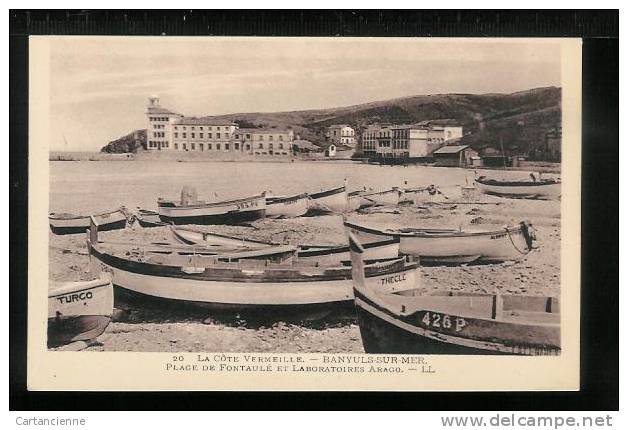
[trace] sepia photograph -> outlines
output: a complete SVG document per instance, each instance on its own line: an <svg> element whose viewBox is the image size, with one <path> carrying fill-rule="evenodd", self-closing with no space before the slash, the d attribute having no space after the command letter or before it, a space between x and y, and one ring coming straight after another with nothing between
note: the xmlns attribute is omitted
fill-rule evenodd
<svg viewBox="0 0 628 430"><path fill-rule="evenodd" d="M31 65L31 80L41 86L32 113L42 120L31 124L30 150L41 151L41 181L34 185L47 214L28 212L47 245L47 309L45 319L44 288L29 286L29 322L42 321L28 347L74 360L98 360L101 353L116 353L115 358L136 356L130 353L168 353L167 372L212 360L220 372L264 372L263 363L291 363L292 373L371 373L416 374L447 373L460 356L538 357L516 377L525 382L527 368L542 372L562 365L566 373L545 380L537 389L578 388L579 212L567 210L579 207L579 72L568 76L580 60L578 39L505 39L168 37L47 37L32 38L30 55L45 59ZM224 353L224 364L213 353Z"/></svg>

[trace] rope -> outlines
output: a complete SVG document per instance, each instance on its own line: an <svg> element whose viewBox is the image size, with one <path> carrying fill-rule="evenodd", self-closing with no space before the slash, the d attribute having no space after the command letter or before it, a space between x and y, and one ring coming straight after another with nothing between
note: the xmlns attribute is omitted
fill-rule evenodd
<svg viewBox="0 0 628 430"><path fill-rule="evenodd" d="M512 238L510 230L506 227L505 229L511 242L513 246L517 251L523 255L525 255L528 253L524 251L522 251L518 248L514 242L513 238Z"/></svg>

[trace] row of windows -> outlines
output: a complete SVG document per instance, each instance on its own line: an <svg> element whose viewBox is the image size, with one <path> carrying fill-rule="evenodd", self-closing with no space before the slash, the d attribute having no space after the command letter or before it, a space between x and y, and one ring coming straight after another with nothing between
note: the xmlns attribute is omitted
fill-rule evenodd
<svg viewBox="0 0 628 430"><path fill-rule="evenodd" d="M153 137L157 138L160 137L165 137L165 133L163 132L153 132Z"/></svg>
<svg viewBox="0 0 628 430"><path fill-rule="evenodd" d="M223 146L219 143L214 145L210 143L207 144L207 146L203 143L195 144L197 143L183 143L180 145L177 143L174 144L174 149L177 150L180 148L183 150L195 150L204 151L207 147L207 150L213 150L215 147L215 150L221 150ZM224 146L224 150L229 150L231 145L227 143ZM236 144L235 149L239 151L239 145Z"/></svg>
<svg viewBox="0 0 628 430"><path fill-rule="evenodd" d="M174 128L175 130L179 130L179 127L181 127L182 130L187 130L187 126L179 126L175 126ZM202 131L204 130L204 126L198 126L198 129ZM196 126L190 126L190 130L196 130ZM229 129L229 127L225 126L222 129L224 129L226 131L230 130ZM212 131L212 127L208 125L207 130ZM217 129L215 130L220 131L221 129L220 125L215 128Z"/></svg>
<svg viewBox="0 0 628 430"><path fill-rule="evenodd" d="M198 133L198 138L200 139L204 139L205 137L205 133ZM182 138L187 138L187 132L180 133ZM207 137L208 139L212 139L213 138L213 134L211 133L207 133ZM190 138L195 139L196 137L196 133L190 133ZM216 139L220 139L221 137L221 133L216 133L215 137ZM179 137L179 133L178 132L174 132L174 138L178 138ZM225 139L227 136L227 134L225 134Z"/></svg>
<svg viewBox="0 0 628 430"><path fill-rule="evenodd" d="M153 121L160 122L168 121L168 117L149 117L149 121Z"/></svg>
<svg viewBox="0 0 628 430"><path fill-rule="evenodd" d="M167 148L169 147L169 143L164 141L154 141L150 140L152 141L148 141L148 147L151 148Z"/></svg>
<svg viewBox="0 0 628 430"><path fill-rule="evenodd" d="M382 157L387 158L405 158L409 157L409 152L399 152L395 153L388 153L380 154Z"/></svg>
<svg viewBox="0 0 628 430"><path fill-rule="evenodd" d="M236 133L235 138L238 139L242 138L245 139L250 140L251 138L251 134L241 135ZM257 141L263 141L264 139L264 135L258 135ZM277 137L279 141L283 141L284 140L284 136L282 135L278 135ZM272 141L274 140L274 136L272 135L268 135L268 141Z"/></svg>
<svg viewBox="0 0 628 430"><path fill-rule="evenodd" d="M393 149L408 149L408 140L400 141L395 140L394 142L393 140Z"/></svg>
<svg viewBox="0 0 628 430"><path fill-rule="evenodd" d="M213 149L220 150L224 147L225 151L230 149L230 143L223 143L225 144L217 143L208 143L186 142L180 143L176 142L174 145L174 149L179 149L188 150L186 149L196 150L196 148L201 151L205 150L206 147L208 151ZM259 143L256 149L262 149L275 150L274 144L270 143L267 148L263 143ZM242 144L242 148L247 150L251 150L251 144ZM290 148L285 148L283 143L279 143L276 149L282 150ZM235 150L240 150L240 143L238 142L233 143Z"/></svg>
<svg viewBox="0 0 628 430"><path fill-rule="evenodd" d="M211 143L203 144L205 143L199 143L191 142L189 143L185 142L180 144L178 143L174 143L174 149L177 150L180 148L182 150L202 151L209 150L207 151L215 150L219 151L224 149L225 151L229 151L231 147L229 143L225 143L224 145L220 143L216 143L215 145ZM238 151L240 150L240 146L239 142L234 144L234 149ZM247 145L243 145L243 149L250 150L252 145L248 144Z"/></svg>
<svg viewBox="0 0 628 430"><path fill-rule="evenodd" d="M155 129L165 129L165 125L163 124L154 124L153 127Z"/></svg>
<svg viewBox="0 0 628 430"><path fill-rule="evenodd" d="M198 139L204 139L206 134L208 139L213 139L213 133L208 133L200 132L198 135ZM235 137L237 139L241 139L251 140L251 134L236 134ZM284 135L273 136L275 135L268 135L268 141L274 141L276 136L279 141L284 141ZM197 138L198 133L193 132L189 133L191 139ZM257 138L258 141L265 141L264 135L259 135ZM187 138L188 134L187 132L182 132L181 135L182 138ZM216 133L215 136L216 140L221 138L221 133ZM174 132L174 138L179 138L179 132ZM348 143L351 141L347 138L346 141ZM202 130L202 127L199 128ZM227 134L224 135L227 137ZM174 128L177 129L177 127ZM194 129L194 127L191 128ZM342 141L345 142L345 140Z"/></svg>
<svg viewBox="0 0 628 430"><path fill-rule="evenodd" d="M408 138L409 134L409 130L393 130L393 137L398 138Z"/></svg>

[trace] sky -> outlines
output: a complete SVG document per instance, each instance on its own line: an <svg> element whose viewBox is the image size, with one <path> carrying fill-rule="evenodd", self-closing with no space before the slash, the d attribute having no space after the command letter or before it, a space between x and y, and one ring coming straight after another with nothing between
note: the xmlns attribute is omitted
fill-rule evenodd
<svg viewBox="0 0 628 430"><path fill-rule="evenodd" d="M109 142L136 129L145 128L145 109L149 95L159 95L163 107L190 116L216 115L243 112L270 112L337 107L414 95L453 93L508 93L544 86L561 86L561 51L559 42L548 40L510 40L506 41L422 39L414 38L326 38L128 37L57 37L50 40L50 150L98 150Z"/></svg>

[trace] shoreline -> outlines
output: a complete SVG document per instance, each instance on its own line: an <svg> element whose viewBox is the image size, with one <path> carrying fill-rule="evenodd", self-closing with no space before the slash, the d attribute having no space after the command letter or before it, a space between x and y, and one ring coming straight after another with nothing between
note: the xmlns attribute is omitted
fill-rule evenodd
<svg viewBox="0 0 628 430"><path fill-rule="evenodd" d="M362 158L355 159L351 158L337 158L290 156L262 156L256 155L250 156L215 158L215 155L203 155L165 154L139 153L135 154L131 153L114 154L95 152L72 152L50 151L49 162L123 161L146 161L194 163L311 163L360 164L388 167L392 165L375 162L370 162ZM505 167L479 166L460 167L456 166L438 166L431 163L411 163L393 165L402 167L437 167L445 169L485 170L490 171L519 171L561 174L561 163L551 162L525 162L521 165Z"/></svg>

